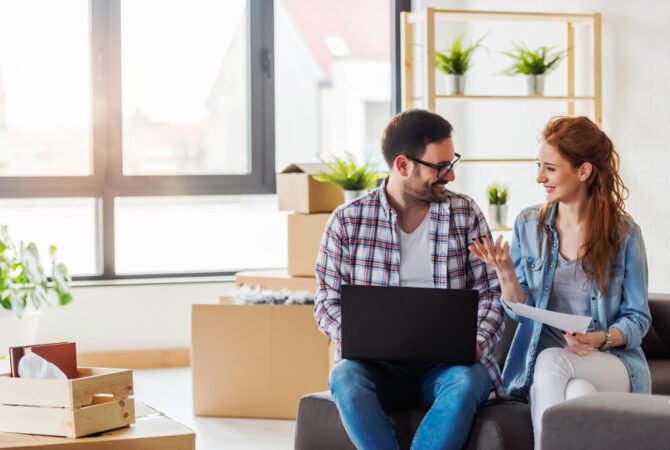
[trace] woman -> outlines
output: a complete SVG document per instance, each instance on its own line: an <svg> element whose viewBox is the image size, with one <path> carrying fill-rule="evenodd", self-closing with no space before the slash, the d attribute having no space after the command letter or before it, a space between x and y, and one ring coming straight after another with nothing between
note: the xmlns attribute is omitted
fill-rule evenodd
<svg viewBox="0 0 670 450"><path fill-rule="evenodd" d="M536 449L541 445L541 417L546 409L564 400L601 391L650 393L650 374L644 354L640 347L651 321L647 299L647 267L645 249L640 229L625 211L623 201L628 192L618 174L619 158L610 139L587 117L563 117L550 120L543 132L543 140L539 149L537 182L544 186L547 196L545 205L524 209L516 219L511 246L498 238L495 245L487 239L473 243L470 249L487 264L495 268L501 285L503 299L508 302L520 302L543 309L593 317L586 334L570 333L515 315L505 306L507 313L519 322L504 368L503 379L511 395L530 399Z"/></svg>

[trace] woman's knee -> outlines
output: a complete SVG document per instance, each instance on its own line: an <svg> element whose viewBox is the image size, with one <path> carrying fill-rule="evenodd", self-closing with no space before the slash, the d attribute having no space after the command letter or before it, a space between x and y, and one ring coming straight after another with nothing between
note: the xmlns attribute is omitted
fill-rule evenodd
<svg viewBox="0 0 670 450"><path fill-rule="evenodd" d="M543 378L548 377L552 378L557 377L564 377L569 376L570 363L569 359L571 351L567 349L559 348L549 348L542 351L538 356L535 364L534 375L534 381L538 381L542 382Z"/></svg>
<svg viewBox="0 0 670 450"><path fill-rule="evenodd" d="M592 383L584 379L576 378L569 381L566 386L565 391L565 399L567 400L597 393L597 389L595 387Z"/></svg>

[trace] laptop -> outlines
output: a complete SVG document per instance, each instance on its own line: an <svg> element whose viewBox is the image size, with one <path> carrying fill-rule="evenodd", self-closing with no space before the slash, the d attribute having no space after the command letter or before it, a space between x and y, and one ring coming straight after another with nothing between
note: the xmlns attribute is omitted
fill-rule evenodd
<svg viewBox="0 0 670 450"><path fill-rule="evenodd" d="M476 363L476 336L478 301L478 291L473 289L451 289L350 285L341 285L341 349L343 358L355 360L383 360L397 362L414 362L443 363L449 365L470 365Z"/></svg>

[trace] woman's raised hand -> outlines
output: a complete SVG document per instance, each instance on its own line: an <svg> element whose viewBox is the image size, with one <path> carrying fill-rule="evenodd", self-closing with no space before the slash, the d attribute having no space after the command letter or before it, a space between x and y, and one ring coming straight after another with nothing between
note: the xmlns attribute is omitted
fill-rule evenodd
<svg viewBox="0 0 670 450"><path fill-rule="evenodd" d="M488 236L484 235L481 242L475 238L469 248L475 255L483 261L486 265L495 269L498 277L514 273L514 265L509 253L509 243L505 242L502 246L502 234L498 237L494 246Z"/></svg>

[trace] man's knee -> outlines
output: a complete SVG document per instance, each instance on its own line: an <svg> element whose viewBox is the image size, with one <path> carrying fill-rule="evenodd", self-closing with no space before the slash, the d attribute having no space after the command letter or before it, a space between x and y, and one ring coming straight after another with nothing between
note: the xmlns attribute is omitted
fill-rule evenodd
<svg viewBox="0 0 670 450"><path fill-rule="evenodd" d="M363 382L369 380L368 372L363 365L359 362L345 359L336 364L331 371L329 375L328 383L330 390L334 392L339 387L347 387L358 386Z"/></svg>
<svg viewBox="0 0 670 450"><path fill-rule="evenodd" d="M465 397L479 397L483 391L491 392L491 380L485 368L478 364L470 366L455 366L451 367L441 376L437 379L440 385L440 390L437 394L445 394L450 391L455 391L460 393Z"/></svg>

